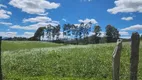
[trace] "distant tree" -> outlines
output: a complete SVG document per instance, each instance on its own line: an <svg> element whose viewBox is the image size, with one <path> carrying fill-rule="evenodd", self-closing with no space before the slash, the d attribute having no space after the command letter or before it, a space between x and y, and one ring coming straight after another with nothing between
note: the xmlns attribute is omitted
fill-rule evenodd
<svg viewBox="0 0 142 80"><path fill-rule="evenodd" d="M142 41L142 34L140 37Z"/></svg>
<svg viewBox="0 0 142 80"><path fill-rule="evenodd" d="M94 31L96 37L97 35L97 37L101 35L101 27L99 26L95 26Z"/></svg>
<svg viewBox="0 0 142 80"><path fill-rule="evenodd" d="M92 23L90 22L85 24L84 23L83 31L85 43L88 44L89 42L88 37L90 30L91 32L91 27Z"/></svg>
<svg viewBox="0 0 142 80"><path fill-rule="evenodd" d="M94 39L95 43L99 43L99 42L101 38L100 39L101 31L101 27L97 25L98 26L95 26L94 30L95 36L94 34Z"/></svg>
<svg viewBox="0 0 142 80"><path fill-rule="evenodd" d="M30 41L37 41L37 38L33 36L27 39Z"/></svg>
<svg viewBox="0 0 142 80"><path fill-rule="evenodd" d="M35 31L34 37L36 40L40 40L41 37L44 36L44 31L45 27L39 27L36 32Z"/></svg>
<svg viewBox="0 0 142 80"><path fill-rule="evenodd" d="M46 35L49 41L50 40L55 40L55 36L56 36L56 40L59 40L60 30L60 25L55 26L49 25L47 25L45 31L46 29Z"/></svg>
<svg viewBox="0 0 142 80"><path fill-rule="evenodd" d="M29 39L25 37L24 37L13 37L12 40L19 41L24 41Z"/></svg>
<svg viewBox="0 0 142 80"><path fill-rule="evenodd" d="M56 28L56 40L59 40L60 30L60 25L57 25Z"/></svg>
<svg viewBox="0 0 142 80"><path fill-rule="evenodd" d="M45 29L46 31L46 35L48 40L53 40L50 38L55 36L53 35L52 34L54 26L53 28L53 26L49 24L50 25L47 25Z"/></svg>
<svg viewBox="0 0 142 80"><path fill-rule="evenodd" d="M72 27L71 26L72 34L75 38L76 42L77 45L78 43L78 39L80 35L78 34L82 31L80 31L78 26L76 26L73 24L71 25Z"/></svg>
<svg viewBox="0 0 142 80"><path fill-rule="evenodd" d="M66 34L66 32L65 32L67 29L67 24L64 24L63 29L63 36L67 35Z"/></svg>
<svg viewBox="0 0 142 80"><path fill-rule="evenodd" d="M110 25L107 25L106 28L106 32L107 42L116 42L120 35L118 30L114 27Z"/></svg>
<svg viewBox="0 0 142 80"><path fill-rule="evenodd" d="M88 37L89 33L89 31L91 28L92 23L90 22L88 23L84 24L86 23L82 23L80 24L83 29L83 32L82 30L84 37Z"/></svg>
<svg viewBox="0 0 142 80"><path fill-rule="evenodd" d="M56 33L56 27L53 26L52 31L51 29L52 33L51 31L52 36L52 40L54 40Z"/></svg>
<svg viewBox="0 0 142 80"><path fill-rule="evenodd" d="M63 35L69 37L67 36L71 36L71 29L72 25L70 24L64 24L63 29Z"/></svg>

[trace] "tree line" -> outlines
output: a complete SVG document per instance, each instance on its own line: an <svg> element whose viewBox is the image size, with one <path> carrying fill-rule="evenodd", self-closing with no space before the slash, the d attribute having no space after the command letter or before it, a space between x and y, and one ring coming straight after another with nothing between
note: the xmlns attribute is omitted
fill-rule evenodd
<svg viewBox="0 0 142 80"><path fill-rule="evenodd" d="M43 37L46 36L48 40L52 41L53 39L54 41L56 36L56 40L59 40L60 30L60 25L55 26L49 25L45 26L47 27L39 27L36 31L33 37L29 38L29 40L35 40L39 41L42 40Z"/></svg>
<svg viewBox="0 0 142 80"><path fill-rule="evenodd" d="M89 35L90 31L91 33L91 28L92 24L91 22L88 23L80 23L79 25L71 24L64 24L63 27L62 27L59 25L56 26L48 25L45 27L39 27L36 31L33 37L29 38L29 40L35 40L39 41L43 39L42 38L46 36L46 37L48 40L49 41L57 42L66 43L83 44L87 44L91 43L92 44L96 43L109 42L107 43L112 42L116 42L119 38L120 36L119 31L115 27L111 25L107 25L105 29L106 29L105 35L103 36L101 36L101 31L102 31L100 26L95 24L94 29L92 33L94 33L94 35ZM63 34L63 38L61 39L59 38L60 34L60 29L62 28Z"/></svg>

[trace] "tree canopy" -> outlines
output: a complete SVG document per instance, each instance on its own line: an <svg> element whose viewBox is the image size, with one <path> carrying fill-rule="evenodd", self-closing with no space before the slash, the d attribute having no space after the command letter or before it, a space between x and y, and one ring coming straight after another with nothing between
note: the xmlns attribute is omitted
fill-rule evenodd
<svg viewBox="0 0 142 80"><path fill-rule="evenodd" d="M44 27L39 27L32 38L31 39L37 40L41 40L42 37L46 36L47 39L51 41L58 40L60 40L59 35L60 37L60 33L61 27L63 31L63 39L70 40L75 40L77 44L80 42L82 42L86 44L90 43L92 44L96 43L105 42L105 40L108 42L113 42L117 41L118 38L119 40L120 34L119 36L119 32L114 26L110 25L107 25L105 29L106 29L106 33L105 31L106 35L105 33L106 36L101 36L101 27L99 25L95 25L94 28L93 32L92 30L91 32L92 23L91 22L87 23L80 23L79 25L71 24L67 23L69 24L64 24L63 27L62 27L59 25L56 26L48 25ZM94 34L90 36L90 32L94 33Z"/></svg>
<svg viewBox="0 0 142 80"><path fill-rule="evenodd" d="M106 27L106 32L107 42L116 42L117 40L118 38L119 40L120 35L118 30L113 26L109 25L108 25Z"/></svg>

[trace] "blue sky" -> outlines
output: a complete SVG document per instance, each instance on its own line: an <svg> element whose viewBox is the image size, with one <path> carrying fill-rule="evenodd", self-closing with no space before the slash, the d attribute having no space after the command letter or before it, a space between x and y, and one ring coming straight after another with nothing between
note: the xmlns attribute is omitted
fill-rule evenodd
<svg viewBox="0 0 142 80"><path fill-rule="evenodd" d="M132 32L136 31L140 33L141 35L142 31L142 0L0 0L0 36L9 37L18 36L25 37L29 37L33 36L34 33L38 27L45 26L49 24L56 25L60 24L61 26L66 23L76 24L76 25L82 22L86 23L91 21L94 25L100 25L102 29L102 34L105 34L105 27L109 24L116 27L120 32L121 36L121 37L126 38L130 37Z"/></svg>

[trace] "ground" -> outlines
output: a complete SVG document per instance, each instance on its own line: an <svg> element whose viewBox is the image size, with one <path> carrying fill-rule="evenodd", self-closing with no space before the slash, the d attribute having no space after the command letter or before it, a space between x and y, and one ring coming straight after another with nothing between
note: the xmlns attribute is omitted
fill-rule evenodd
<svg viewBox="0 0 142 80"><path fill-rule="evenodd" d="M17 41L3 41L2 44L2 68L3 72L4 80L111 80L112 78L112 54L114 49L117 43L101 44L79 45L68 45L58 44L45 42L41 42ZM130 55L130 43L128 42L124 42L122 51L121 56L120 76L120 80L128 80L129 78ZM142 80L142 52L142 43L140 46L140 60L139 65L138 80Z"/></svg>

